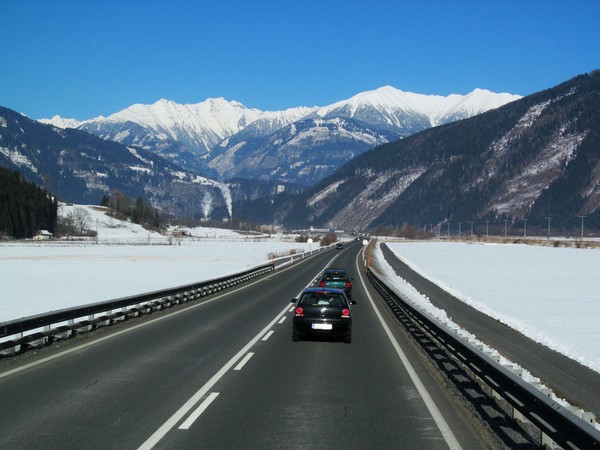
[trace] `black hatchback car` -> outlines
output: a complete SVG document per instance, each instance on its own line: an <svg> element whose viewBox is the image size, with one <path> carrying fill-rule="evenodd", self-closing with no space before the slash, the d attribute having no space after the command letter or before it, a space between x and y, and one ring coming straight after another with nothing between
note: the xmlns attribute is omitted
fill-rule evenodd
<svg viewBox="0 0 600 450"><path fill-rule="evenodd" d="M317 287L305 289L298 299L291 300L295 305L293 316L293 325L292 340L297 341L306 336L339 337L343 337L346 343L351 343L351 336L352 318L351 305L357 303L348 299L343 290Z"/></svg>

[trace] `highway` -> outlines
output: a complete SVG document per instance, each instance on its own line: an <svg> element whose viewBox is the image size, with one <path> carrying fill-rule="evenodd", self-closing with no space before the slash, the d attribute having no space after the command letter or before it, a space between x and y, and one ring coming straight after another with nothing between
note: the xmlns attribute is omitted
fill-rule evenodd
<svg viewBox="0 0 600 450"><path fill-rule="evenodd" d="M359 256L361 244L355 243L342 250L327 251L270 274L245 285L205 299L114 326L14 360L0 368L0 449L184 449L247 448L264 449L375 448L480 449L489 445L453 401L392 319L366 280ZM342 341L314 340L291 341L291 300L314 281L322 269L327 266L345 267L354 278L353 341L349 345Z"/></svg>

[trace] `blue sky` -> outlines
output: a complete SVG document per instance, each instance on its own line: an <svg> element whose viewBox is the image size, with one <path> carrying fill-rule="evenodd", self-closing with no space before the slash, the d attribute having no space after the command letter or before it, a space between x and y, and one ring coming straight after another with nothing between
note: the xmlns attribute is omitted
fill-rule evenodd
<svg viewBox="0 0 600 450"><path fill-rule="evenodd" d="M323 106L387 84L409 92L444 95L465 94L476 88L526 95L548 88L576 76L600 68L600 1L511 0L447 1L438 0L298 1L85 0L0 0L0 104L34 118L48 118L56 114L81 120L111 114L135 103L153 103L163 97L181 103L198 103L210 97L223 97L260 110L279 110L299 106Z"/></svg>

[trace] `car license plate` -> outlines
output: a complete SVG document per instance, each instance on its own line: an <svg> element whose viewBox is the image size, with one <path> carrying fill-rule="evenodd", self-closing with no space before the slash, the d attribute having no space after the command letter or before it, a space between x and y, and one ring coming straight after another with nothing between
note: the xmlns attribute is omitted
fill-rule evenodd
<svg viewBox="0 0 600 450"><path fill-rule="evenodd" d="M312 325L312 329L327 330L332 330L332 324L328 323L313 323Z"/></svg>

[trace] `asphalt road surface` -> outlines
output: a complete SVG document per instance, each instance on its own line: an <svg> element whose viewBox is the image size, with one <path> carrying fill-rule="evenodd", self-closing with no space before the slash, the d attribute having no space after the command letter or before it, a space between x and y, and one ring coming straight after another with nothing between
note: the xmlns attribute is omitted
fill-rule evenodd
<svg viewBox="0 0 600 450"><path fill-rule="evenodd" d="M362 245L355 243L343 249L324 252L224 293L118 325L4 362L0 370L0 449L137 449L296 448L300 449L357 448L486 449L487 444L432 375L401 332L393 324L368 284L358 257ZM354 278L353 343L325 340L291 341L291 299L312 283L326 265L345 267Z"/></svg>

